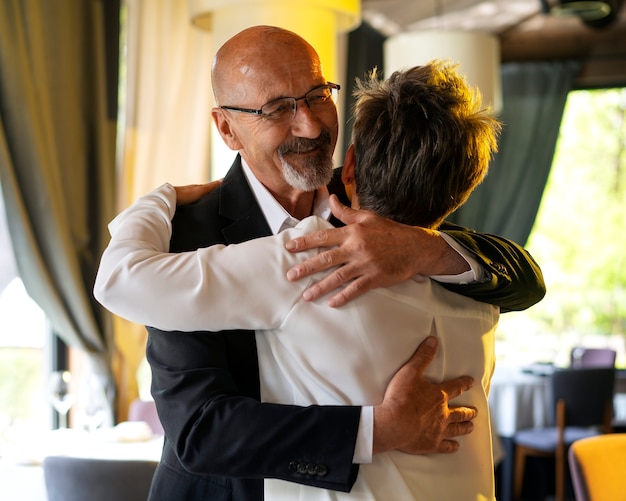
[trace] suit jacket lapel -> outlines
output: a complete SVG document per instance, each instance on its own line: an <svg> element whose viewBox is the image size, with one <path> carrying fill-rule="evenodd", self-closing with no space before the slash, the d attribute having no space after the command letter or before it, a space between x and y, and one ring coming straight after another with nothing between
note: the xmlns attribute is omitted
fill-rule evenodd
<svg viewBox="0 0 626 501"><path fill-rule="evenodd" d="M229 225L225 226L222 231L225 240L228 244L237 243L260 237L271 235L271 231L259 206L246 180L241 164L241 159L238 154L233 164L223 181L221 188L219 207L220 215L232 221Z"/></svg>
<svg viewBox="0 0 626 501"><path fill-rule="evenodd" d="M223 235L227 244L238 243L260 237L271 235L271 230L246 180L241 163L241 158L238 154L222 183L220 199L220 215L233 221L223 229ZM349 205L350 201L347 197L341 178L341 167L335 170L332 180L328 186L329 192L337 195L342 203ZM345 226L341 221L331 215L330 222L335 226Z"/></svg>

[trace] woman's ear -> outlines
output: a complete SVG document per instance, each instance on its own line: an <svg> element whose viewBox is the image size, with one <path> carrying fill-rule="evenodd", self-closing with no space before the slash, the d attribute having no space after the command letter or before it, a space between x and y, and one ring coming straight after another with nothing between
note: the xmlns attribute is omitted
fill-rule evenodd
<svg viewBox="0 0 626 501"><path fill-rule="evenodd" d="M342 169L342 181L345 187L346 193L349 199L353 202L353 195L355 191L354 186L355 186L354 171L354 146L351 144L348 148L344 159L344 163Z"/></svg>
<svg viewBox="0 0 626 501"><path fill-rule="evenodd" d="M346 153L342 170L342 181L344 185L348 186L354 184L354 145L350 144L346 152Z"/></svg>
<svg viewBox="0 0 626 501"><path fill-rule="evenodd" d="M236 132L231 126L229 118L224 110L220 108L213 108L211 112L213 120L220 135L225 143L231 150L236 151L240 150L243 147L237 137Z"/></svg>

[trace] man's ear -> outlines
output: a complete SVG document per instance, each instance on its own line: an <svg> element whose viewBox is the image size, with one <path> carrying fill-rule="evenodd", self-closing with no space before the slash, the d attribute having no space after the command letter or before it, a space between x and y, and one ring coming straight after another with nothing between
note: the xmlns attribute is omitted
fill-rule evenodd
<svg viewBox="0 0 626 501"><path fill-rule="evenodd" d="M213 108L211 112L212 117L218 131L224 142L232 151L237 151L243 148L237 137L236 131L232 127L229 118L224 110L220 108Z"/></svg>
<svg viewBox="0 0 626 501"><path fill-rule="evenodd" d="M347 186L351 186L354 182L354 145L350 144L348 148L345 156L343 165L342 170L342 180L343 184Z"/></svg>

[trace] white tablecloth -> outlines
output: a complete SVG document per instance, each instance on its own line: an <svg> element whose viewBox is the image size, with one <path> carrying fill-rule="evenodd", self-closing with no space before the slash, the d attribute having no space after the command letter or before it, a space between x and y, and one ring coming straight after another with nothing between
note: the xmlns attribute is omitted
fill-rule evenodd
<svg viewBox="0 0 626 501"><path fill-rule="evenodd" d="M489 400L492 419L496 434L502 437L512 437L516 431L527 428L546 426L551 420L551 410L549 394L549 377L525 372L522 368L502 366L497 368L492 379Z"/></svg>
<svg viewBox="0 0 626 501"><path fill-rule="evenodd" d="M91 433L80 430L59 430L23 437L2 446L0 450L0 501L46 501L45 483L41 463L44 457L51 455L61 455L107 459L160 460L163 441L163 436L132 435L129 431L134 431L127 429L119 429L97 430Z"/></svg>

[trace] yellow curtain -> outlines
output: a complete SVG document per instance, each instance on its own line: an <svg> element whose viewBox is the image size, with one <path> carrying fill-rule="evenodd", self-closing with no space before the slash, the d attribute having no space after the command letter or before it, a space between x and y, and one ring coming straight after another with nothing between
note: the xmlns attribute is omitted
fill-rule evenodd
<svg viewBox="0 0 626 501"><path fill-rule="evenodd" d="M165 182L182 185L209 181L210 111L212 99L210 80L210 69L212 57L212 38L210 34L193 27L189 20L187 2L178 0L126 0L126 10L123 14L126 20L126 43L122 52L122 119L121 124L118 199L118 211L126 207L140 196ZM138 395L137 372L143 360L147 335L144 326L130 323L115 317L115 342L118 356L114 367L119 390L119 417L124 418L129 402Z"/></svg>

